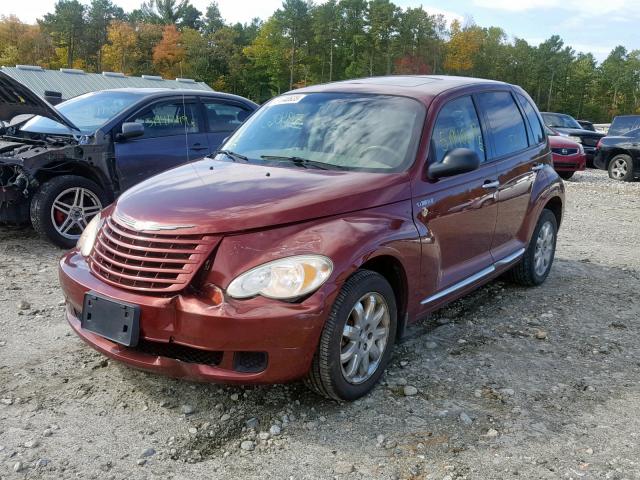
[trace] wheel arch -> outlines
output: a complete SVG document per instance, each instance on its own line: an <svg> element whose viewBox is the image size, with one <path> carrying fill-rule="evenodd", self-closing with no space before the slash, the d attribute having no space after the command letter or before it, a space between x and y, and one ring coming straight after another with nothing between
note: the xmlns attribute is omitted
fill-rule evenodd
<svg viewBox="0 0 640 480"><path fill-rule="evenodd" d="M554 196L547 201L543 208L551 211L555 216L558 228L560 227L562 219L563 213L563 200L558 196Z"/></svg>
<svg viewBox="0 0 640 480"><path fill-rule="evenodd" d="M111 203L114 199L114 193L110 183L99 170L87 165L70 160L66 160L61 162L56 162L48 164L41 168L33 175L40 185L56 177L67 175L82 177L92 181L102 188L105 193L108 197ZM68 164L73 161L72 165Z"/></svg>
<svg viewBox="0 0 640 480"><path fill-rule="evenodd" d="M368 259L362 263L356 271L361 270L366 270L373 271L381 275L388 281L392 288L395 296L396 302L398 325L396 336L400 337L405 328L408 314L409 292L407 275L406 270L402 262L395 256L388 254L382 254Z"/></svg>
<svg viewBox="0 0 640 480"><path fill-rule="evenodd" d="M605 159L605 170L608 170L610 162L617 156L620 155L626 155L632 158L633 160L633 156L629 151L622 148L617 147L615 148L610 150L607 155Z"/></svg>

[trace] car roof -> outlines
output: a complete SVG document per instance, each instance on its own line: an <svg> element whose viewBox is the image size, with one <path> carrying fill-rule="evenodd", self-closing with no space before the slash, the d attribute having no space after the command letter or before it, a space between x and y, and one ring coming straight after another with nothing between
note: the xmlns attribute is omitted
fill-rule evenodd
<svg viewBox="0 0 640 480"><path fill-rule="evenodd" d="M429 104L434 97L448 90L473 86L493 86L498 85L511 86L507 83L477 78L435 75L393 75L391 76L370 77L340 81L310 86L288 92L297 94L306 93L362 93L396 95L413 98Z"/></svg>
<svg viewBox="0 0 640 480"><path fill-rule="evenodd" d="M251 105L257 106L255 103L243 97L227 93L216 91L199 90L189 89L154 88L142 88L124 87L126 88L107 89L88 93L109 92L125 92L144 97L182 96L197 96L206 97L225 98L231 100L236 100Z"/></svg>

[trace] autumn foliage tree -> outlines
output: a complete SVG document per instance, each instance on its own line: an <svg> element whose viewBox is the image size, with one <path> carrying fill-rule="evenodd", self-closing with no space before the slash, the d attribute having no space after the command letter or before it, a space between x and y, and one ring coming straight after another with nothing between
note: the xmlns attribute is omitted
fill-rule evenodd
<svg viewBox="0 0 640 480"><path fill-rule="evenodd" d="M175 25L166 25L163 30L162 38L158 44L153 48L153 63L157 70L162 76L170 78L180 77L182 74L182 63L185 58L185 49L182 43L182 35L177 29Z"/></svg>

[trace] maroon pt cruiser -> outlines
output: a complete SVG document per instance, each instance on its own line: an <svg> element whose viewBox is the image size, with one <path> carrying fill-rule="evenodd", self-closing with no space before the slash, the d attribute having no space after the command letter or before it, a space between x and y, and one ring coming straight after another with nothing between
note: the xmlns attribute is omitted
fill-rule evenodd
<svg viewBox="0 0 640 480"><path fill-rule="evenodd" d="M531 286L543 283L551 268L564 202L564 186L553 168L550 149L537 108L522 88L503 83L465 78L429 76L411 77L396 76L347 81L305 88L279 96L264 105L213 156L167 171L132 188L90 222L76 248L61 258L59 275L67 302L66 314L71 327L84 340L105 355L141 369L190 379L236 383L277 383L302 378L318 393L336 399L352 400L366 394L382 375L395 343L417 319L506 272L514 281Z"/></svg>

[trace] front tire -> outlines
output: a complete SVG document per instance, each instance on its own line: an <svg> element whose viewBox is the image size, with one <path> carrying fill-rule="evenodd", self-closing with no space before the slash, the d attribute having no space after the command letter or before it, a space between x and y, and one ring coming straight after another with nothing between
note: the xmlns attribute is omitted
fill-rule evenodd
<svg viewBox="0 0 640 480"><path fill-rule="evenodd" d="M551 269L555 255L557 234L558 227L555 215L549 209L544 209L541 214L528 246L520 262L513 267L508 273L509 279L516 283L526 286L536 286L542 284L546 279Z"/></svg>
<svg viewBox="0 0 640 480"><path fill-rule="evenodd" d="M634 180L633 171L633 161L630 155L620 154L612 158L609 164L608 169L609 177L614 180L630 182Z"/></svg>
<svg viewBox="0 0 640 480"><path fill-rule="evenodd" d="M396 301L393 290L385 278L376 272L365 270L360 270L347 280L337 297L323 330L318 348L315 354L309 374L305 381L308 387L325 397L337 400L353 401L368 393L375 385L384 371L391 355L397 328L397 314Z"/></svg>
<svg viewBox="0 0 640 480"><path fill-rule="evenodd" d="M66 249L71 248L76 244L82 232L90 220L108 204L107 197L103 189L94 182L84 177L69 175L62 175L54 178L42 184L32 198L30 209L31 224L39 235L58 246Z"/></svg>

